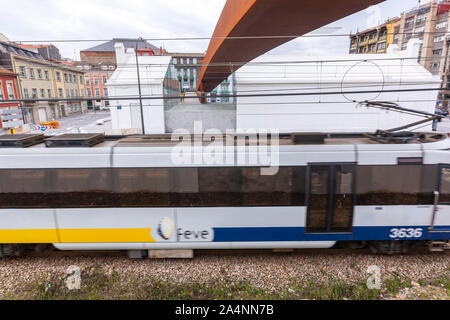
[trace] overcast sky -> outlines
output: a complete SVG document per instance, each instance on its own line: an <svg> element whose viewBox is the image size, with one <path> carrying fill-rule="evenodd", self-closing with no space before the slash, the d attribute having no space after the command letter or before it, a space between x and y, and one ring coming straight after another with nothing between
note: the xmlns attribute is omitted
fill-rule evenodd
<svg viewBox="0 0 450 320"><path fill-rule="evenodd" d="M149 38L210 37L213 32L226 0L62 0L0 0L0 31L11 40L18 41L34 40L105 39L124 37L134 38L138 37ZM399 16L402 11L410 9L418 5L418 0L388 0L377 6L345 18L332 24L321 32L327 34L336 28L341 28L336 34L365 29L392 17ZM349 40L345 37L329 37L325 38L305 38L294 40L274 50L269 54L318 55L324 55L348 52ZM209 41L157 41L150 41L157 46L162 46L173 52L205 52ZM99 44L94 42L55 43L65 57L72 59L79 57L79 51ZM423 4L429 0L423 0Z"/></svg>

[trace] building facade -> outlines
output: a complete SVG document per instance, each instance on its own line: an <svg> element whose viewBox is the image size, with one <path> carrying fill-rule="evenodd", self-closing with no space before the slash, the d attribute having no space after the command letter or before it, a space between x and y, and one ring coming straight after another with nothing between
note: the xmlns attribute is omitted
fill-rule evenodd
<svg viewBox="0 0 450 320"><path fill-rule="evenodd" d="M25 123L40 123L55 120L61 117L61 113L58 109L58 103L55 101L37 101L41 99L55 99L53 72L54 64L43 59L41 60L17 54L11 54L11 59L13 67L13 71L19 75L20 94L21 99L25 99L22 110L24 114Z"/></svg>
<svg viewBox="0 0 450 320"><path fill-rule="evenodd" d="M18 90L19 98L25 100L21 105L22 109L24 122L28 124L34 124L57 120L59 118L73 114L87 111L87 103L79 100L85 96L84 77L84 72L63 62L45 60L40 54L35 51L22 48L14 43L8 42L0 42L0 57L4 63L4 67L9 70L18 75ZM74 98L70 101L58 101L58 98L65 99Z"/></svg>
<svg viewBox="0 0 450 320"><path fill-rule="evenodd" d="M198 77L202 68L204 59L204 54L198 53L166 53L173 57L173 63L175 67L180 85L181 89L187 92L195 92L196 90Z"/></svg>
<svg viewBox="0 0 450 320"><path fill-rule="evenodd" d="M60 113L59 117L70 116L68 115L75 114L86 113L88 109L87 101L81 101L78 99L86 97L85 78L85 73L74 67L62 64L57 64L54 69L54 82L56 98L72 99L74 100L68 100L60 101L58 111Z"/></svg>
<svg viewBox="0 0 450 320"><path fill-rule="evenodd" d="M116 64L101 63L97 63L93 64L84 62L78 62L77 68L84 71L85 96L93 99L88 101L88 108L91 109L108 108L111 103L107 100L98 100L94 98L108 97L109 94L107 86L107 82L116 69Z"/></svg>
<svg viewBox="0 0 450 320"><path fill-rule="evenodd" d="M386 53L389 46L393 41L393 36L395 28L400 25L400 18L396 18L390 20L383 24L374 28L368 29L350 36L350 45L349 54L363 54Z"/></svg>
<svg viewBox="0 0 450 320"><path fill-rule="evenodd" d="M15 100L19 99L19 93L18 86L17 75L11 71L6 69L0 65L0 100L4 100L0 102L0 129L5 128L15 127L14 123L10 123L18 119L10 116L6 116L2 119L2 111L7 109L10 110L16 110L20 109L20 103L14 102L8 102L8 100Z"/></svg>

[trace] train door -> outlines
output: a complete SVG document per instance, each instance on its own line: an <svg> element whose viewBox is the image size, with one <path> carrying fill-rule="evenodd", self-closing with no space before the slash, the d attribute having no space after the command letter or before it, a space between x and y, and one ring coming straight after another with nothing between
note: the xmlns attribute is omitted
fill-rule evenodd
<svg viewBox="0 0 450 320"><path fill-rule="evenodd" d="M450 232L450 165L444 165L440 167L439 184L439 193L437 199L437 207L435 203L435 209L433 215L433 220L431 224L431 230L437 232L442 231L446 232Z"/></svg>
<svg viewBox="0 0 450 320"><path fill-rule="evenodd" d="M313 165L309 166L308 179L308 203L307 226L306 231L309 233L328 233L351 232L353 219L355 192L355 184L356 166L352 164L338 164L324 165Z"/></svg>

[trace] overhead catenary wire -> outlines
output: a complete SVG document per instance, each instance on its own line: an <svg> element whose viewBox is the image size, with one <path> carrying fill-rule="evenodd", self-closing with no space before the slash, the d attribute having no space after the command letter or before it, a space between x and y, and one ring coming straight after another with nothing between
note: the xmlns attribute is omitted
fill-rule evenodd
<svg viewBox="0 0 450 320"><path fill-rule="evenodd" d="M138 95L133 97L106 97L84 98L64 98L42 99L37 98L2 100L0 102L7 102L11 103L20 102L51 102L74 101L74 100L81 101L85 101L98 100L96 101L107 100L117 101L126 100L132 100L139 99ZM402 89L380 90L347 91L321 92L320 95L334 95L372 93L380 94L383 93L417 92L419 92L450 90L450 88L426 88L414 89ZM265 93L253 95L247 94L221 94L214 97L231 98L272 97L293 96L303 96L318 95L318 92L309 92L295 93L289 92L291 93ZM142 100L164 100L181 99L178 95L176 96L142 96ZM211 96L205 95L201 95L199 96L185 96L185 99L204 99L211 98Z"/></svg>
<svg viewBox="0 0 450 320"><path fill-rule="evenodd" d="M273 39L284 39L307 38L317 38L340 37L350 37L362 34L361 32L357 33L338 33L321 34L312 32L305 34L277 35L259 35L237 36L198 36L176 37L161 37L157 38L147 37L142 37L142 41L196 41L219 40L247 40L258 39L262 40ZM110 39L105 38L101 39L51 39L29 40L14 40L10 41L18 44L33 43L61 43L84 42L105 42L115 40L119 40L121 39ZM407 35L438 34L446 35L446 31L427 31L419 32L415 31L413 32L386 32L386 37L393 35Z"/></svg>

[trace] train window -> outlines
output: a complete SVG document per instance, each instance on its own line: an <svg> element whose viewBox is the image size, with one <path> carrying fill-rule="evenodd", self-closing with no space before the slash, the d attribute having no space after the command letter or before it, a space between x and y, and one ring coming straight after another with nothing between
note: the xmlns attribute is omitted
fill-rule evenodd
<svg viewBox="0 0 450 320"><path fill-rule="evenodd" d="M51 188L51 181L49 171L40 169L23 169L19 170L0 170L0 208L44 208L48 206L47 196Z"/></svg>
<svg viewBox="0 0 450 320"><path fill-rule="evenodd" d="M329 166L316 166L311 169L310 193L308 219L307 228L308 232L322 232L327 231L328 227L329 198Z"/></svg>
<svg viewBox="0 0 450 320"><path fill-rule="evenodd" d="M354 166L336 166L335 173L335 192L333 200L334 202L334 209L332 225L332 231L347 231L351 229L353 216L353 204L354 200L353 195L353 179L354 175L353 170Z"/></svg>
<svg viewBox="0 0 450 320"><path fill-rule="evenodd" d="M282 206L291 205L292 201L291 197L292 195L293 168L287 167L281 167L278 174L270 176L261 175L261 168L241 168L241 181L242 205L247 206Z"/></svg>
<svg viewBox="0 0 450 320"><path fill-rule="evenodd" d="M171 206L173 201L170 196L171 188L171 173L169 168L125 168L123 169L114 169L114 193L113 200L114 206L121 207L154 207L159 206L164 207Z"/></svg>
<svg viewBox="0 0 450 320"><path fill-rule="evenodd" d="M274 206L305 205L305 167L282 167L276 176L262 176L259 168L232 168L155 168L85 169L41 169L19 170L0 170L0 207L7 208L31 207L42 208L98 207L155 207L255 206ZM28 194L25 198L22 193Z"/></svg>
<svg viewBox="0 0 450 320"><path fill-rule="evenodd" d="M443 203L450 203L450 168L443 168L441 171L440 193L440 202Z"/></svg>
<svg viewBox="0 0 450 320"><path fill-rule="evenodd" d="M407 166L364 166L358 167L357 192L357 205L404 205L421 204L422 200L420 196L421 191L422 173L422 165L411 165Z"/></svg>
<svg viewBox="0 0 450 320"><path fill-rule="evenodd" d="M240 180L241 180L239 168L198 168L199 178L199 189L202 205L231 206L239 206L241 201L240 196Z"/></svg>
<svg viewBox="0 0 450 320"><path fill-rule="evenodd" d="M170 184L170 169L164 168L125 168L123 169L114 169L115 174L114 181L114 192L121 193L144 192L163 192L167 193L171 191Z"/></svg>
<svg viewBox="0 0 450 320"><path fill-rule="evenodd" d="M107 169L55 169L54 172L52 187L53 191L58 193L77 192L111 192L112 188L110 178L110 171Z"/></svg>
<svg viewBox="0 0 450 320"><path fill-rule="evenodd" d="M48 173L46 170L26 169L20 170L0 170L0 193L43 193L48 192L50 185L50 181Z"/></svg>

